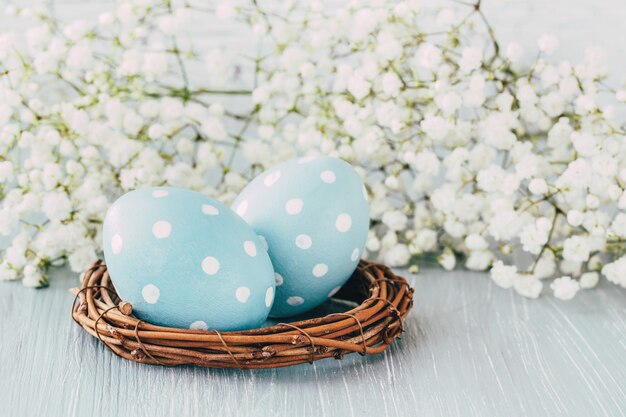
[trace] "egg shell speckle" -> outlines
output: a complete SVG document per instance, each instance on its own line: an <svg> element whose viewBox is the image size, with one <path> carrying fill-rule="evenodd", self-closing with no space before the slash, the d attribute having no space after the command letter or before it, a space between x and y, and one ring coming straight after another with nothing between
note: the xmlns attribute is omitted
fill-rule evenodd
<svg viewBox="0 0 626 417"><path fill-rule="evenodd" d="M366 241L369 225L369 211L363 184L359 176L350 164L340 159L328 157L308 157L285 162L267 170L254 179L239 195L232 206L267 242L269 254L275 270L277 284L274 305L269 316L276 317L286 317L302 313L319 305L336 292L349 278L357 266Z"/></svg>
<svg viewBox="0 0 626 417"><path fill-rule="evenodd" d="M171 327L198 329L238 330L261 327L268 315L275 290L275 275L265 247L254 231L227 206L200 193L172 187L161 187L135 190L120 197L110 208L105 218L103 230L103 244L106 262L112 280L121 298L131 303L136 316L151 323Z"/></svg>

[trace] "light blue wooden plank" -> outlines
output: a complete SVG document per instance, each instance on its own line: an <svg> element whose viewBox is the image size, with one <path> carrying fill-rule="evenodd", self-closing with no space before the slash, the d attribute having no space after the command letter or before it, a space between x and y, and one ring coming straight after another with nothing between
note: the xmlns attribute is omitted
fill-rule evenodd
<svg viewBox="0 0 626 417"><path fill-rule="evenodd" d="M136 415L141 416L189 415L252 416L353 416L362 415L399 416L418 414L433 416L522 416L527 415L626 416L626 298L623 290L608 284L579 295L574 302L562 302L546 297L539 300L527 300L494 286L483 273L429 271L410 279L416 290L414 310L406 321L406 332L400 342L382 355L366 357L351 354L343 361L331 360L284 369L251 371L156 367L132 363L116 357L75 325L68 315L72 297L66 290L78 282L68 271L59 271L51 288L41 291L23 288L18 283L0 283L0 371L0 403L7 415L84 416Z"/></svg>

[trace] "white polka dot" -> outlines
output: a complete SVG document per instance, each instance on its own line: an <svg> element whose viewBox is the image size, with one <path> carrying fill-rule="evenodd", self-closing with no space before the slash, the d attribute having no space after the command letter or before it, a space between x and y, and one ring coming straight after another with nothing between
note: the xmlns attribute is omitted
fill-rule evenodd
<svg viewBox="0 0 626 417"><path fill-rule="evenodd" d="M266 238L262 235L258 235L258 237L266 251L270 250L269 249L269 246Z"/></svg>
<svg viewBox="0 0 626 417"><path fill-rule="evenodd" d="M207 215L211 216L215 216L219 214L219 212L218 208L212 205L208 204L203 204L202 207L202 212Z"/></svg>
<svg viewBox="0 0 626 417"><path fill-rule="evenodd" d="M255 243L252 241L245 241L244 244L244 250L249 256L254 257L257 255L257 251Z"/></svg>
<svg viewBox="0 0 626 417"><path fill-rule="evenodd" d="M248 200L243 200L237 205L236 212L238 215L243 216L246 214L248 208L249 202L248 204Z"/></svg>
<svg viewBox="0 0 626 417"><path fill-rule="evenodd" d="M275 273L275 282L276 286L280 286L282 285L284 280L283 279L282 275L278 274L280 273Z"/></svg>
<svg viewBox="0 0 626 417"><path fill-rule="evenodd" d="M208 326L206 322L202 321L194 321L189 327L189 329L194 330L208 330Z"/></svg>
<svg viewBox="0 0 626 417"><path fill-rule="evenodd" d="M295 242L296 246L301 249L305 250L310 248L312 244L312 240L311 237L305 234L301 234L296 237Z"/></svg>
<svg viewBox="0 0 626 417"><path fill-rule="evenodd" d="M213 275L217 273L218 272L220 268L220 263L215 257L209 256L205 258L204 258L202 262L202 268L205 273L209 275Z"/></svg>
<svg viewBox="0 0 626 417"><path fill-rule="evenodd" d="M266 175L263 182L266 187L271 187L279 180L281 176L281 170L277 170L273 172Z"/></svg>
<svg viewBox="0 0 626 417"><path fill-rule="evenodd" d="M365 200L368 201L368 193L365 185L363 185L362 192L363 190L363 195Z"/></svg>
<svg viewBox="0 0 626 417"><path fill-rule="evenodd" d="M341 288L341 286L337 286L330 291L328 295L329 298L334 296Z"/></svg>
<svg viewBox="0 0 626 417"><path fill-rule="evenodd" d="M162 239L168 237L171 233L172 225L168 222L163 220L159 220L153 224L152 231L155 237L159 239Z"/></svg>
<svg viewBox="0 0 626 417"><path fill-rule="evenodd" d="M155 304L158 300L160 297L160 292L159 288L152 284L147 284L149 285L144 286L142 290L142 296L145 301L150 304Z"/></svg>
<svg viewBox="0 0 626 417"><path fill-rule="evenodd" d="M155 198L160 198L168 196L168 191L159 189L158 190L154 190L151 195Z"/></svg>
<svg viewBox="0 0 626 417"><path fill-rule="evenodd" d="M121 250L123 245L123 241L121 235L117 234L115 234L111 239L111 249L114 254L118 254Z"/></svg>
<svg viewBox="0 0 626 417"><path fill-rule="evenodd" d="M326 183L334 183L336 179L336 176L334 172L329 170L325 170L327 171L323 171L320 176L321 180Z"/></svg>
<svg viewBox="0 0 626 417"><path fill-rule="evenodd" d="M241 303L246 303L248 300L250 296L250 289L247 287L239 287L236 291L236 296L237 300Z"/></svg>
<svg viewBox="0 0 626 417"><path fill-rule="evenodd" d="M298 158L298 163L301 164L305 164L310 162L316 159L318 157L314 156L305 156L307 157L303 157L299 159Z"/></svg>
<svg viewBox="0 0 626 417"><path fill-rule="evenodd" d="M328 266L326 264L320 263L321 264L317 264L313 267L312 272L315 277L322 277L327 274L328 270Z"/></svg>
<svg viewBox="0 0 626 417"><path fill-rule="evenodd" d="M304 299L302 297L298 296L292 296L288 298L286 302L290 305L293 306L298 306L304 303Z"/></svg>
<svg viewBox="0 0 626 417"><path fill-rule="evenodd" d="M351 261L355 262L356 261L359 259L360 252L358 248L355 248L352 253L351 256Z"/></svg>
<svg viewBox="0 0 626 417"><path fill-rule="evenodd" d="M288 214L293 215L299 214L302 210L303 206L303 201L300 199L291 199L286 203L285 208Z"/></svg>
<svg viewBox="0 0 626 417"><path fill-rule="evenodd" d="M265 298L265 304L268 308L272 305L274 298L274 290L272 287L268 287L266 291Z"/></svg>
<svg viewBox="0 0 626 417"><path fill-rule="evenodd" d="M347 213L342 213L337 217L336 222L335 224L338 231L343 232L341 233L346 232L350 229L352 221L350 215L346 214Z"/></svg>

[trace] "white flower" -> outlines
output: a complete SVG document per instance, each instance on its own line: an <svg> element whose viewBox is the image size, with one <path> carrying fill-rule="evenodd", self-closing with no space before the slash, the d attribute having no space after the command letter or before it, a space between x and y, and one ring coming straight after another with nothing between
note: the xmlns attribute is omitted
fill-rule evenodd
<svg viewBox="0 0 626 417"><path fill-rule="evenodd" d="M509 288L513 286L518 277L517 268L514 266L510 266L504 265L502 261L498 260L493 265L490 271L490 276L493 281L499 286L503 288Z"/></svg>
<svg viewBox="0 0 626 417"><path fill-rule="evenodd" d="M115 17L113 13L109 12L104 12L98 16L98 22L99 26L104 27L109 27L114 23L115 19Z"/></svg>
<svg viewBox="0 0 626 417"><path fill-rule="evenodd" d="M68 55L66 62L68 66L74 69L79 70L85 70L90 68L93 64L94 59L92 50L89 45L85 44L77 44L70 49ZM47 57L51 59L53 57L49 56ZM41 61L39 65L41 66ZM52 61L49 62L52 64Z"/></svg>
<svg viewBox="0 0 626 417"><path fill-rule="evenodd" d="M63 30L63 33L66 37L75 42L82 38L88 33L90 29L90 23L84 20L76 20L67 25Z"/></svg>
<svg viewBox="0 0 626 417"><path fill-rule="evenodd" d="M540 222L541 219L538 219L535 224L526 225L521 231L519 235L524 251L528 252L535 255L539 254L542 248L548 241L548 230Z"/></svg>
<svg viewBox="0 0 626 417"><path fill-rule="evenodd" d="M462 100L460 96L456 93L452 91L450 91L440 96L437 96L436 101L438 106L445 114L450 115L457 111L462 105Z"/></svg>
<svg viewBox="0 0 626 417"><path fill-rule="evenodd" d="M498 211L488 219L488 233L495 239L501 241L507 241L518 235L520 229L524 224L524 216L512 210L505 209Z"/></svg>
<svg viewBox="0 0 626 417"><path fill-rule="evenodd" d="M594 288L597 284L599 280L599 275L598 273L594 271L595 272L587 272L582 274L579 281L580 287L583 289L587 289Z"/></svg>
<svg viewBox="0 0 626 417"><path fill-rule="evenodd" d="M377 252L380 250L381 244L380 240L374 235L375 236L370 236L366 242L366 249L371 252Z"/></svg>
<svg viewBox="0 0 626 417"><path fill-rule="evenodd" d="M482 190L488 192L497 192L501 189L503 180L505 176L504 170L498 165L493 164L488 167L479 171L477 177L477 186Z"/></svg>
<svg viewBox="0 0 626 417"><path fill-rule="evenodd" d="M420 45L417 50L413 58L413 65L418 68L432 69L439 65L442 59L442 54L440 49L436 46L430 43L426 42Z"/></svg>
<svg viewBox="0 0 626 417"><path fill-rule="evenodd" d="M119 75L126 76L134 75L139 73L142 67L142 55L140 51L131 49L124 52L120 66L117 68L117 72Z"/></svg>
<svg viewBox="0 0 626 417"><path fill-rule="evenodd" d="M448 26L454 23L455 17L455 10L450 8L443 8L437 15L437 23L442 26Z"/></svg>
<svg viewBox="0 0 626 417"><path fill-rule="evenodd" d="M539 297L543 288L543 283L534 277L529 275L518 274L518 275L514 282L513 286L516 292L521 295L525 297L534 299Z"/></svg>
<svg viewBox="0 0 626 417"><path fill-rule="evenodd" d="M571 226L576 227L580 226L583 223L584 217L583 213L578 210L574 209L567 211L567 221Z"/></svg>
<svg viewBox="0 0 626 417"><path fill-rule="evenodd" d="M67 195L64 192L56 191L45 195L42 202L42 211L51 221L61 221L68 218L72 210L72 205Z"/></svg>
<svg viewBox="0 0 626 417"><path fill-rule="evenodd" d="M217 17L221 20L228 20L233 19L236 15L236 2L231 0L224 0L217 5L216 12Z"/></svg>
<svg viewBox="0 0 626 417"><path fill-rule="evenodd" d="M430 151L424 150L415 155L413 163L417 171L430 176L435 176L439 173L441 164L437 155Z"/></svg>
<svg viewBox="0 0 626 417"><path fill-rule="evenodd" d="M521 59L523 55L523 51L524 52L522 47L519 43L515 42L511 42L507 45L506 50L506 55L509 60L513 63L518 63Z"/></svg>
<svg viewBox="0 0 626 417"><path fill-rule="evenodd" d="M574 147L579 154L583 156L591 156L597 153L599 149L599 142L597 137L589 133L585 132L574 132L571 136L572 144L573 142Z"/></svg>
<svg viewBox="0 0 626 417"><path fill-rule="evenodd" d="M482 55L479 49L474 47L465 47L462 52L462 56L459 64L461 71L466 72L470 72L480 67L482 58Z"/></svg>
<svg viewBox="0 0 626 417"><path fill-rule="evenodd" d="M437 231L430 229L423 229L418 232L415 238L415 245L423 252L429 252L435 250L437 245Z"/></svg>
<svg viewBox="0 0 626 417"><path fill-rule="evenodd" d="M540 36L538 42L538 46L541 51L550 54L554 52L559 46L559 41L557 37L551 34L544 34Z"/></svg>
<svg viewBox="0 0 626 417"><path fill-rule="evenodd" d="M395 73L391 72L386 72L382 78L382 85L384 93L390 96L394 97L398 94L399 90L402 85L402 83L400 79Z"/></svg>
<svg viewBox="0 0 626 417"><path fill-rule="evenodd" d="M544 284L539 280L553 278L557 269L564 275L580 278L581 289L596 284L600 268L609 281L626 286L624 259L613 257L626 251L626 161L622 119L626 97L622 85L611 98L604 80L609 79L601 50L587 49L584 62L559 62L550 56L559 44L554 36L544 34L538 42L539 51L524 51L516 41L496 51L480 15L474 14L461 21L450 8L425 8L413 2L338 3L330 14L320 3L291 3L267 10L263 3L251 8L232 0L215 5L217 17L235 19L243 31L251 29L264 48L244 58L229 45L209 49L203 67L197 56L190 24L202 20L202 14L192 2L125 1L96 18L67 24L39 9L12 7L19 17L38 16L37 22L20 22L20 32L0 34L0 61L6 69L0 91L0 234L19 236L0 252L0 279L21 278L29 285L43 285L46 279L39 267L52 259L67 260L73 270L82 271L101 250L101 222L111 199L137 187L172 185L190 188L230 203L249 180L275 164L300 155L328 155L343 158L354 166L365 183L373 222L366 241L367 255L401 268L422 253L432 253L444 269L454 269L457 253L470 269L491 268L492 280L527 297L538 297ZM507 266L498 259L519 258L530 261ZM424 36L424 29L432 26L442 36Z"/></svg>
<svg viewBox="0 0 626 417"><path fill-rule="evenodd" d="M95 259L97 259L95 249L89 244L85 243L77 247L77 248L68 258L69 264L72 271L80 273L86 271L88 267L92 264Z"/></svg>
<svg viewBox="0 0 626 417"><path fill-rule="evenodd" d="M223 140L227 138L227 133L223 125L218 118L207 118L202 124L200 130L211 139L218 140Z"/></svg>
<svg viewBox="0 0 626 417"><path fill-rule="evenodd" d="M611 282L626 288L626 255L613 262L607 264L603 267L601 271L604 276Z"/></svg>
<svg viewBox="0 0 626 417"><path fill-rule="evenodd" d="M548 190L548 187L546 181L542 178L533 178L529 183L528 187L530 192L535 195L541 195L545 194Z"/></svg>
<svg viewBox="0 0 626 417"><path fill-rule="evenodd" d="M376 55L388 61L392 61L402 54L402 46L398 40L391 32L387 31L382 31L377 35L377 40Z"/></svg>
<svg viewBox="0 0 626 417"><path fill-rule="evenodd" d="M574 236L565 240L563 246L563 255L564 259L574 262L584 262L589 259L590 251L589 247L587 243L586 239L580 236Z"/></svg>
<svg viewBox="0 0 626 417"><path fill-rule="evenodd" d="M611 231L616 235L623 238L626 238L626 213L621 212L616 215L611 225Z"/></svg>
<svg viewBox="0 0 626 417"><path fill-rule="evenodd" d="M405 214L398 210L388 211L384 213L382 218L382 222L386 225L392 230L399 231L405 229L407 224L408 220Z"/></svg>
<svg viewBox="0 0 626 417"><path fill-rule="evenodd" d="M14 210L8 207L0 208L0 236L7 236L11 234L18 223L19 219L18 213Z"/></svg>
<svg viewBox="0 0 626 417"><path fill-rule="evenodd" d="M41 273L34 264L29 264L24 267L23 272L24 277L23 278L23 285L30 287L38 287L42 285L44 279Z"/></svg>
<svg viewBox="0 0 626 417"><path fill-rule="evenodd" d="M362 99L369 94L370 90L370 84L361 74L355 73L348 81L348 91L358 100Z"/></svg>
<svg viewBox="0 0 626 417"><path fill-rule="evenodd" d="M553 252L545 251L540 258L535 264L531 275L539 279L544 279L549 278L553 276L556 270L556 264Z"/></svg>
<svg viewBox="0 0 626 417"><path fill-rule="evenodd" d="M580 289L580 284L568 276L564 276L554 280L550 286L553 291L555 297L564 300L569 300L573 298Z"/></svg>
<svg viewBox="0 0 626 417"><path fill-rule="evenodd" d="M362 8L355 14L354 19L350 26L350 38L354 41L360 40L370 34L378 24L378 18L376 14L371 9L367 8Z"/></svg>
<svg viewBox="0 0 626 417"><path fill-rule="evenodd" d="M13 174L13 164L12 162L7 160L8 161L1 161L0 164L0 183L5 182L7 182L12 178Z"/></svg>
<svg viewBox="0 0 626 417"><path fill-rule="evenodd" d="M446 247L440 256L437 258L438 262L445 270L450 271L454 269L456 264L456 258L453 252L453 251Z"/></svg>
<svg viewBox="0 0 626 417"><path fill-rule="evenodd" d="M470 251L474 251L485 250L488 248L488 244L486 240L480 235L476 233L473 233L468 235L465 239L465 245Z"/></svg>
<svg viewBox="0 0 626 417"><path fill-rule="evenodd" d="M583 94L576 98L575 103L574 102L576 112L582 115L586 115L596 108L595 100L592 96Z"/></svg>
<svg viewBox="0 0 626 417"><path fill-rule="evenodd" d="M1 264L0 262L0 281L5 280L14 280L18 278L18 276L17 271L9 266L6 262L2 262Z"/></svg>
<svg viewBox="0 0 626 417"><path fill-rule="evenodd" d="M471 251L466 261L465 265L468 269L478 271L482 271L488 268L492 263L494 259L493 255L490 251L486 250L477 250L475 251Z"/></svg>
<svg viewBox="0 0 626 417"><path fill-rule="evenodd" d="M144 73L149 75L156 76L162 75L166 73L168 69L168 57L165 53L159 52L152 52L146 53L143 57L143 64L142 69Z"/></svg>
<svg viewBox="0 0 626 417"><path fill-rule="evenodd" d="M440 116L427 115L421 122L420 126L426 135L436 141L440 141L448 134L450 127L447 121Z"/></svg>
<svg viewBox="0 0 626 417"><path fill-rule="evenodd" d="M411 255L409 251L407 246L403 244L398 244L389 249L385 255L385 261L388 265L393 266L405 266L409 262Z"/></svg>

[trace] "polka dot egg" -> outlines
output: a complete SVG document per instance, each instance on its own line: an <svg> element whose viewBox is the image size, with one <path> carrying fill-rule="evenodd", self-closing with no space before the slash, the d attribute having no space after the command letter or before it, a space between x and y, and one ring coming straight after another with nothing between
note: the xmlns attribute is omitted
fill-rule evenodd
<svg viewBox="0 0 626 417"><path fill-rule="evenodd" d="M157 325L200 330L215 329L226 331L261 327L266 319L274 300L275 278L271 263L263 243L252 229L228 207L199 193L177 188L162 187L135 190L119 198L110 208L105 219L103 232L105 260L112 280L121 298L131 303L135 316Z"/></svg>
<svg viewBox="0 0 626 417"><path fill-rule="evenodd" d="M368 204L364 186L358 174L348 163L340 159L328 157L309 157L286 162L272 168L258 176L242 191L233 204L235 211L246 220L268 245L268 251L275 270L276 298L270 315L274 317L285 317L301 313L317 306L336 293L352 274L357 266L366 241L369 225Z"/></svg>

